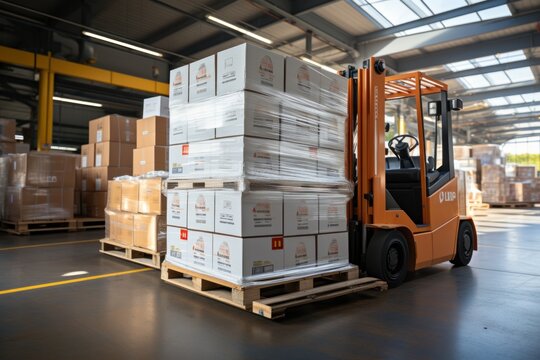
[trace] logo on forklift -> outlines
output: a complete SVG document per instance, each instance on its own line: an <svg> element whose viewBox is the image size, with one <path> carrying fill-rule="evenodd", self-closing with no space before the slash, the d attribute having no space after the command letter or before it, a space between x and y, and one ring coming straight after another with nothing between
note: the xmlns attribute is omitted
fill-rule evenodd
<svg viewBox="0 0 540 360"><path fill-rule="evenodd" d="M456 192L441 192L439 195L440 204L441 203L447 201L447 202L454 201L456 198Z"/></svg>

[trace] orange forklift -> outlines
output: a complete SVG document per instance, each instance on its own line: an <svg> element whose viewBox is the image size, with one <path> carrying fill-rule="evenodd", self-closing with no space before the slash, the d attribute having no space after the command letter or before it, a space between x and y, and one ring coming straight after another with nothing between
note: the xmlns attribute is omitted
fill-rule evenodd
<svg viewBox="0 0 540 360"><path fill-rule="evenodd" d="M349 78L348 89L348 119L346 127L346 175L354 185L354 196L347 207L350 221L350 261L366 271L368 275L385 280L390 287L396 287L406 279L408 273L443 262L448 261L458 266L468 265L477 246L477 234L473 220L469 217L460 216L458 211L457 182L454 170L451 111L459 111L463 107L461 99L448 100L447 95L447 85L418 72L387 76L384 61L380 59L370 58L358 69L351 67L341 74Z"/></svg>

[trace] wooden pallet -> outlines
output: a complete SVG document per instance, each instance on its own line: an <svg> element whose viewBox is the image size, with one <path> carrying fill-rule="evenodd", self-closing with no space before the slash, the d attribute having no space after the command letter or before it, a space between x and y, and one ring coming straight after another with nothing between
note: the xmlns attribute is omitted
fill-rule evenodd
<svg viewBox="0 0 540 360"><path fill-rule="evenodd" d="M350 189L342 183L330 183L324 184L290 180L275 181L269 180L262 181L258 180L240 179L218 179L176 180L166 180L166 189L188 190L193 189L222 189L243 190L247 189L252 190L283 191L292 189L299 192L311 192L315 191L319 192L321 187L331 190L338 193L346 193Z"/></svg>
<svg viewBox="0 0 540 360"><path fill-rule="evenodd" d="M105 227L105 219L103 218L95 218L86 217L82 218L76 218L77 224L77 230L98 229L106 228Z"/></svg>
<svg viewBox="0 0 540 360"><path fill-rule="evenodd" d="M162 280L170 284L201 295L268 318L273 319L283 316L286 309L308 303L325 300L351 293L377 288L381 290L387 290L386 282L373 278L359 278L359 270L357 266L349 266L309 276L283 278L270 282L263 282L259 285L242 286L216 277L177 266L165 261L162 265Z"/></svg>
<svg viewBox="0 0 540 360"><path fill-rule="evenodd" d="M485 203L478 203L474 204L469 204L468 207L468 213L469 213L473 216L485 216L487 215L487 211L490 207L490 205Z"/></svg>
<svg viewBox="0 0 540 360"><path fill-rule="evenodd" d="M181 190L196 189L232 189L237 190L242 185L243 181L237 180L211 179L202 179L200 180L167 180L166 185L167 189L177 189Z"/></svg>
<svg viewBox="0 0 540 360"><path fill-rule="evenodd" d="M76 231L77 228L76 219L57 219L53 220L20 220L18 221L2 220L2 230L6 231L6 232L18 235L26 235L37 232L56 231Z"/></svg>
<svg viewBox="0 0 540 360"><path fill-rule="evenodd" d="M514 203L511 202L507 203L490 203L489 206L493 208L533 208L535 205L535 203L521 202L516 202Z"/></svg>
<svg viewBox="0 0 540 360"><path fill-rule="evenodd" d="M155 252L150 250L137 247L120 244L106 238L100 240L101 245L100 252L112 256L153 268L160 269L165 256L165 252Z"/></svg>

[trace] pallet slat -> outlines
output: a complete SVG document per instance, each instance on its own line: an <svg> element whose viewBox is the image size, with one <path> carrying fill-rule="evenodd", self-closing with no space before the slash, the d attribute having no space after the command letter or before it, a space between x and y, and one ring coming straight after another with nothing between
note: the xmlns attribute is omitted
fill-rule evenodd
<svg viewBox="0 0 540 360"><path fill-rule="evenodd" d="M117 243L106 238L100 240L101 247L100 252L107 255L123 259L132 262L157 269L161 269L161 264L164 259L165 253L163 252L155 252L150 250Z"/></svg>
<svg viewBox="0 0 540 360"><path fill-rule="evenodd" d="M53 231L76 231L77 228L76 219L52 219L50 220L21 220L17 221L3 220L1 229L9 233L20 235L25 235L36 232Z"/></svg>
<svg viewBox="0 0 540 360"><path fill-rule="evenodd" d="M77 230L99 229L104 228L105 228L105 219L103 218L76 218Z"/></svg>

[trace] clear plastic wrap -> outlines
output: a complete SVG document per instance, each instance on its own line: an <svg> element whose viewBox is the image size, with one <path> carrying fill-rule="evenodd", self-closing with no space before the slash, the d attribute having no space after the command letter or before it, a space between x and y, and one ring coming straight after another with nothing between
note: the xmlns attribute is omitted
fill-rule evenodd
<svg viewBox="0 0 540 360"><path fill-rule="evenodd" d="M8 182L8 173L11 163L11 158L7 156L0 156L0 219L4 219L4 205L6 197L6 193Z"/></svg>
<svg viewBox="0 0 540 360"><path fill-rule="evenodd" d="M136 247L158 252L164 251L166 244L166 218L162 215L156 215L133 213L117 211L106 209L106 232L107 236L110 240L129 247Z"/></svg>
<svg viewBox="0 0 540 360"><path fill-rule="evenodd" d="M47 188L25 187L7 187L6 191L5 206L5 218L12 221L41 220L60 220L73 218L74 194L74 188Z"/></svg>
<svg viewBox="0 0 540 360"><path fill-rule="evenodd" d="M9 172L9 185L12 186L54 187L75 188L75 172L76 158L80 155L75 155L50 152L37 152L33 151L27 154L11 154L11 169Z"/></svg>
<svg viewBox="0 0 540 360"><path fill-rule="evenodd" d="M161 215L166 213L166 200L163 191L165 179L161 177L167 173L157 173L162 176L151 177L148 173L146 177L122 176L108 182L108 194L106 207L110 210L115 211L121 211L153 215Z"/></svg>

